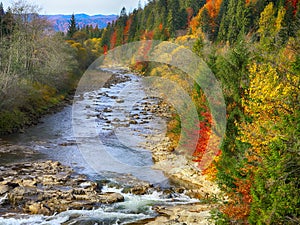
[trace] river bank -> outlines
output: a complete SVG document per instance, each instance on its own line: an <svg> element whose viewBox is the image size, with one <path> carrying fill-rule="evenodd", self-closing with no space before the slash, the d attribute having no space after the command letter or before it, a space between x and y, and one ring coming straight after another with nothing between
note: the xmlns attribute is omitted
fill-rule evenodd
<svg viewBox="0 0 300 225"><path fill-rule="evenodd" d="M141 223L132 223L135 224L150 224L148 225L168 224L210 225L214 223L211 217L211 211L219 207L225 199L224 195L218 187L217 184L211 181L204 175L202 173L194 162L187 160L185 156L177 153L174 149L174 141L169 138L165 133L157 133L146 136L147 141L141 144L140 146L151 151L154 163L153 168L163 171L165 175L169 178L170 182L178 188L185 191L183 192L192 198L200 199L200 203L165 207L156 207L155 210L161 215L152 220L153 221L146 220ZM160 100L158 105L150 105L150 111L155 112L155 115L167 119L165 120L170 120L172 116L171 107L166 103ZM154 145L153 143L158 143Z"/></svg>
<svg viewBox="0 0 300 225"><path fill-rule="evenodd" d="M24 106L19 107L9 110L0 110L0 137L4 135L20 132L24 132L28 128L32 126L36 125L40 122L41 118L47 115L55 113L63 109L67 105L72 104L73 94L74 96L74 90L70 90L68 93L62 94L53 94L50 96L44 97L46 96L40 96L27 102Z"/></svg>

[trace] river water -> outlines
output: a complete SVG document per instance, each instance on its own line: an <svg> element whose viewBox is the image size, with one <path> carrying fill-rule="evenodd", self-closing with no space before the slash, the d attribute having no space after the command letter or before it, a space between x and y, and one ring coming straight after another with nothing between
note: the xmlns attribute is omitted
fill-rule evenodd
<svg viewBox="0 0 300 225"><path fill-rule="evenodd" d="M39 124L33 127L26 129L25 133L11 135L5 138L7 142L31 147L41 153L41 158L59 161L71 167L77 172L87 175L90 179L99 180L104 179L117 180L118 176L129 174L137 178L151 183L158 186L165 187L169 186L168 180L161 171L151 169L152 161L151 153L148 149L144 149L141 144L146 141L149 136L156 135L160 132L165 132L166 126L165 120L149 112L145 113L142 108L143 105L157 104L157 99L145 94L141 78L133 74L116 71L111 71L121 77L126 77L127 81L115 84L109 87L84 93L73 105L67 106L61 111L55 114L45 116ZM172 205L198 202L182 194L175 193L171 196L164 195L163 192L153 191L146 195L123 194L125 198L125 202L108 205L104 205L100 208L92 210L72 210L51 216L33 215L3 215L0 219L0 225L14 224L52 224L124 224L156 216L156 212L151 208L156 205ZM97 141L101 140L102 149L100 151L95 142L83 141L74 137L74 125L78 132L78 127L85 132L97 133ZM105 186L103 191L122 193L122 189L110 188ZM123 91L127 89L131 91Z"/></svg>

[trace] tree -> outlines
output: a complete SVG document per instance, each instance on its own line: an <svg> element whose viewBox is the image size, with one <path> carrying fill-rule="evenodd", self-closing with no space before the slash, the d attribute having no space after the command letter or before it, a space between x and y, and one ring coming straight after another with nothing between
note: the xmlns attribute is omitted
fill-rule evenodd
<svg viewBox="0 0 300 225"><path fill-rule="evenodd" d="M209 40L211 37L213 32L212 25L212 20L210 16L207 8L204 8L201 13L200 20L200 24L202 28L202 31L206 34L207 34Z"/></svg>
<svg viewBox="0 0 300 225"><path fill-rule="evenodd" d="M232 44L236 41L239 36L243 36L246 32L247 22L246 8L245 4L245 0L229 0L227 12L225 13L224 13L220 26L219 34L218 39L221 41L227 41L231 44ZM226 7L226 5L222 5L222 7Z"/></svg>
<svg viewBox="0 0 300 225"><path fill-rule="evenodd" d="M175 37L175 31L179 29L181 29L180 28L182 24L182 13L181 15L179 0L171 0L169 3L168 8L167 25L167 27L171 37Z"/></svg>
<svg viewBox="0 0 300 225"><path fill-rule="evenodd" d="M1 53L0 75L1 99L1 109L10 108L24 104L29 95L34 92L34 84L47 85L58 89L62 88L65 83L67 72L71 70L69 66L72 62L72 58L65 43L60 35L53 34L49 31L50 27L49 22L38 16L36 7L20 1L15 4L5 15L5 32L8 37L0 41ZM23 96L20 103L18 96Z"/></svg>
<svg viewBox="0 0 300 225"><path fill-rule="evenodd" d="M193 16L196 16L200 8L201 8L205 5L206 1L207 0L189 0L184 2L186 2L186 8L191 7L193 10Z"/></svg>
<svg viewBox="0 0 300 225"><path fill-rule="evenodd" d="M250 83L249 90L243 101L245 112L252 120L242 122L240 128L241 134L241 141L251 144L251 146L245 155L248 159L248 163L253 167L251 171L255 174L252 192L253 200L250 219L251 223L256 224L296 224L299 219L300 194L299 189L299 141L297 137L300 131L298 126L293 125L299 123L299 104L296 103L299 96L299 75L293 71L287 71L281 75L278 69L269 63L262 64L253 64L250 68Z"/></svg>
<svg viewBox="0 0 300 225"><path fill-rule="evenodd" d="M78 29L77 30L77 26L74 13L71 15L71 19L70 19L68 28L67 33L67 37L70 39L72 39L74 34L75 34Z"/></svg>

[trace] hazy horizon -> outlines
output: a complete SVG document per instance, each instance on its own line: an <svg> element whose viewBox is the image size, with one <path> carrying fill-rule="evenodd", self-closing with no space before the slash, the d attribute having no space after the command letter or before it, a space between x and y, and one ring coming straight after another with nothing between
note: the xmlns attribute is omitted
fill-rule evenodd
<svg viewBox="0 0 300 225"><path fill-rule="evenodd" d="M98 0L84 0L86 1L78 0L71 1L61 0L54 0L50 1L42 0L27 0L24 2L32 3L41 7L40 14L47 15L61 15L82 14L86 14L91 16L96 15L119 15L122 8L126 7L127 12L131 12L134 9L138 7L139 0L116 0L112 1ZM12 6L15 1L9 0L0 0L3 3L5 11L9 6Z"/></svg>

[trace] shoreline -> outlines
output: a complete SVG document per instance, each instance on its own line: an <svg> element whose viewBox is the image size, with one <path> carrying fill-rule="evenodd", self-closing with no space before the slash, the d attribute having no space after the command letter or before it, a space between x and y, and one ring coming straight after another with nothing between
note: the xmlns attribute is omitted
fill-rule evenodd
<svg viewBox="0 0 300 225"><path fill-rule="evenodd" d="M171 185L183 190L186 195L192 198L198 199L202 202L194 204L180 205L172 207L166 207L162 208L156 207L155 209L159 214L159 216L152 220L141 221L141 223L134 223L131 225L144 224L154 225L159 224L179 224L183 223L194 225L210 225L214 222L210 220L211 216L211 210L216 209L224 199L224 195L218 187L217 184L207 179L198 168L196 163L187 160L185 156L181 154L177 154L172 140L165 134L160 133L156 135L149 135L145 138L149 139L140 145L140 147L147 149L151 151L154 164L151 168L163 171L170 181ZM160 105L151 109L156 116L164 118L167 120L171 118L170 106L164 102L160 102ZM158 143L157 145L153 145L153 143Z"/></svg>

